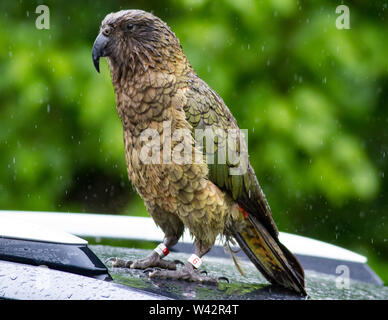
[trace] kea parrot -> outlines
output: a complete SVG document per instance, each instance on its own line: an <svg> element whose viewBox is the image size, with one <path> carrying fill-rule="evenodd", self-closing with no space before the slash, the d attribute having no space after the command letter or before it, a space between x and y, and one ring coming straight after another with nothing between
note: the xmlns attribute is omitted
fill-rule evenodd
<svg viewBox="0 0 388 320"><path fill-rule="evenodd" d="M195 73L184 53L179 40L166 23L151 13L140 10L124 10L108 14L102 21L99 33L93 45L92 56L95 68L99 72L99 57L107 57L117 105L117 111L122 123L126 162L129 179L143 200L149 214L165 235L163 242L145 258L135 261L112 258L113 266L149 270L149 277L200 282L218 282L222 277L215 279L203 274L199 269L203 256L212 248L218 235L227 243L238 244L252 262L268 281L302 295L306 295L303 269L297 259L278 239L278 230L267 201L247 157L241 174L230 174L237 164L229 159L229 145L225 136L215 137L210 145L198 146L194 140L196 130L209 128L232 132L240 138L242 134L235 119L221 97ZM186 228L195 240L194 253L182 267L177 262L164 259L170 248L176 244ZM167 154L180 144L180 149L195 157L196 161L173 161L182 159ZM159 154L155 151L157 161L144 161L145 156L153 154L157 143L161 146ZM159 139L153 145L143 132L159 133ZM244 139L237 139L236 148L241 151L246 147ZM227 149L226 158L222 161L219 151ZM181 132L182 139L174 139L174 132ZM213 152L213 161L205 160ZM237 267L238 263L230 250Z"/></svg>

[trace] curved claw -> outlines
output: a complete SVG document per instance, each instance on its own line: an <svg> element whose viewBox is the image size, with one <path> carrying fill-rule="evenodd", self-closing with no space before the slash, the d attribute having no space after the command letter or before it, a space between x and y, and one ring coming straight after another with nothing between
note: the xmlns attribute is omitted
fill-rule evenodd
<svg viewBox="0 0 388 320"><path fill-rule="evenodd" d="M108 258L105 262L106 264L111 263L112 263L112 267L123 268L129 268L130 266L133 262L129 260L125 260L115 257L110 257L112 258Z"/></svg>
<svg viewBox="0 0 388 320"><path fill-rule="evenodd" d="M185 264L181 261L179 260L174 260L174 263L178 265L178 264L183 265Z"/></svg>
<svg viewBox="0 0 388 320"><path fill-rule="evenodd" d="M230 282L228 278L222 276L217 278L218 281L223 280L227 282L229 285Z"/></svg>
<svg viewBox="0 0 388 320"><path fill-rule="evenodd" d="M117 258L115 257L111 257L105 260L105 264L107 264L111 262L116 262L117 260Z"/></svg>
<svg viewBox="0 0 388 320"><path fill-rule="evenodd" d="M150 273L153 272L153 268L145 268L147 269L143 270L143 273L148 273L146 272Z"/></svg>

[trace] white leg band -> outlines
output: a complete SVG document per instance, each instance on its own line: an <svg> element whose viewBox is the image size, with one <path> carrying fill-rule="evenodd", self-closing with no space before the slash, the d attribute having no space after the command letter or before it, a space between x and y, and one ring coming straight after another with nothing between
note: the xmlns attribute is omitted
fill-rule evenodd
<svg viewBox="0 0 388 320"><path fill-rule="evenodd" d="M203 262L201 258L194 254L193 254L189 257L188 262L189 262L197 269L201 266Z"/></svg>
<svg viewBox="0 0 388 320"><path fill-rule="evenodd" d="M167 247L162 243L161 243L153 250L158 253L158 255L162 258L168 255L169 253L169 251Z"/></svg>

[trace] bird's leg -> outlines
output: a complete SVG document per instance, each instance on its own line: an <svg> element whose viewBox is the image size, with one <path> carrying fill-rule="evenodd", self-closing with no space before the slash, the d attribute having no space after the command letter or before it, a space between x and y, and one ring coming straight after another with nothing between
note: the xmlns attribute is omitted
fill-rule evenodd
<svg viewBox="0 0 388 320"><path fill-rule="evenodd" d="M162 259L169 253L168 248L172 247L178 242L179 238L175 236L165 236L164 242L159 245L145 258L134 261L132 261L116 258L111 258L107 261L111 261L113 267L118 267L136 269L143 269L152 268L156 267L164 269L176 270L176 265L180 261L170 261Z"/></svg>
<svg viewBox="0 0 388 320"><path fill-rule="evenodd" d="M156 270L150 273L149 276L151 278L168 279L173 280L185 280L190 282L211 283L217 284L219 279L212 278L204 275L200 273L198 269L202 263L202 257L210 250L212 246L204 247L200 241L196 241L195 253L191 256L183 267L177 270Z"/></svg>

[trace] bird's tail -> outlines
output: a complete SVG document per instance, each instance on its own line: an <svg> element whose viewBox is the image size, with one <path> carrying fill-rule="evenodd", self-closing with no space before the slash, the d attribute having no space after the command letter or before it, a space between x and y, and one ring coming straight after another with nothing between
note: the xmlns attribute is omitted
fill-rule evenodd
<svg viewBox="0 0 388 320"><path fill-rule="evenodd" d="M295 291L303 295L306 295L304 279L304 272L302 267L295 257L278 239L273 237L259 221L253 215L248 215L245 220L244 227L234 231L234 237L237 241L239 245L252 262L265 277L270 282Z"/></svg>

